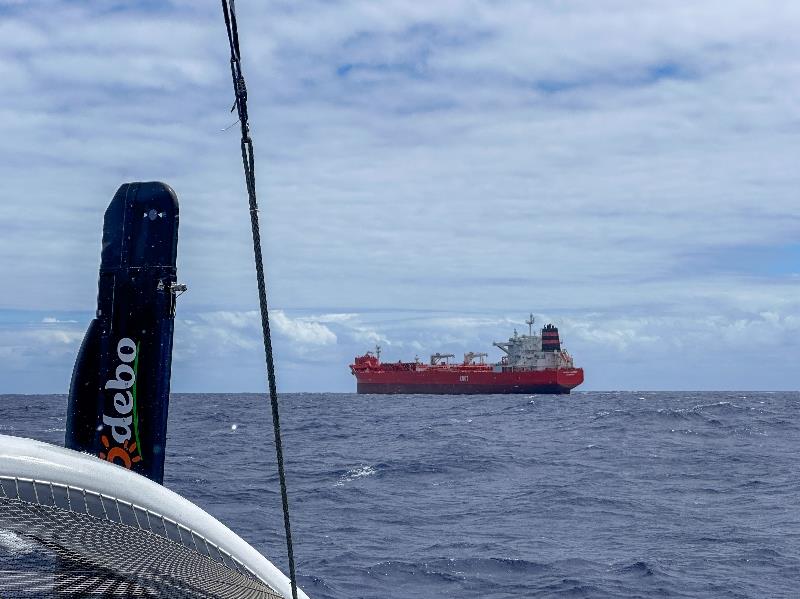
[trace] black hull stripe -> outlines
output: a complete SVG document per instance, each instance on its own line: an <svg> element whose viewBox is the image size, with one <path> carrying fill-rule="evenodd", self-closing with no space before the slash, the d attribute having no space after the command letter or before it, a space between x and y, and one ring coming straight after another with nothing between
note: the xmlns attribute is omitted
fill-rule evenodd
<svg viewBox="0 0 800 599"><path fill-rule="evenodd" d="M455 395L490 394L570 394L570 388L559 385L492 385L466 386L462 384L453 385L441 384L393 384L371 383L357 383L357 393L362 394L432 394Z"/></svg>

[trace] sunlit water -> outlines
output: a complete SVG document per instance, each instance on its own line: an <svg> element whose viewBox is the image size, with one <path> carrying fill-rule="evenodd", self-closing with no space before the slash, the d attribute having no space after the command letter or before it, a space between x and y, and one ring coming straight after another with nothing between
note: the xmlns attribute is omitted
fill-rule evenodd
<svg viewBox="0 0 800 599"><path fill-rule="evenodd" d="M371 598L650 597L797 597L800 592L800 394L796 393L575 393L570 396L364 396L337 394L299 394L282 396L283 429L295 546L301 586L314 598ZM282 520L268 407L261 395L175 395L171 403L166 485L211 512L286 570ZM63 444L65 396L0 396L0 432Z"/></svg>

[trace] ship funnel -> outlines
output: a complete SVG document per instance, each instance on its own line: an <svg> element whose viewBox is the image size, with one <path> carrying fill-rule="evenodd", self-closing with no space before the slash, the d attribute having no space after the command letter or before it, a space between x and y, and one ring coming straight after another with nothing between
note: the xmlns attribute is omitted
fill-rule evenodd
<svg viewBox="0 0 800 599"><path fill-rule="evenodd" d="M162 182L126 183L120 187L105 212L96 318L91 321L76 360L69 393L65 444L69 448L89 453L132 470L162 484L163 477L176 294L186 289L175 281L178 228L178 200L173 190Z"/></svg>
<svg viewBox="0 0 800 599"><path fill-rule="evenodd" d="M542 351L547 352L560 351L561 348L559 334L557 327L553 326L551 323L542 328Z"/></svg>

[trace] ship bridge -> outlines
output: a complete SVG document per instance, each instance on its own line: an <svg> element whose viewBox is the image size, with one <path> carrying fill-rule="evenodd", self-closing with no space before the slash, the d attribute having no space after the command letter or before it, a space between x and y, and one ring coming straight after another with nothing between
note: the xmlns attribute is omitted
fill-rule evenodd
<svg viewBox="0 0 800 599"><path fill-rule="evenodd" d="M561 349L558 329L550 323L541 329L541 335L533 334L533 325L535 321L532 313L526 323L529 327L529 335L520 335L515 329L512 337L506 342L493 342L493 344L506 354L496 369L501 370L506 368L539 370L551 368L573 368L571 356Z"/></svg>

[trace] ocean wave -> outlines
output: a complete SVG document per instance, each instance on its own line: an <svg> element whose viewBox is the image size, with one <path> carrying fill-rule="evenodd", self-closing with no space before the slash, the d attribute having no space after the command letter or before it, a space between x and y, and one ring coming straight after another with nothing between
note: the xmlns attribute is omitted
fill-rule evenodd
<svg viewBox="0 0 800 599"><path fill-rule="evenodd" d="M655 576L655 567L644 561L637 561L633 563L621 566L616 568L616 572L624 574L634 574L644 576Z"/></svg>
<svg viewBox="0 0 800 599"><path fill-rule="evenodd" d="M335 486L342 486L347 483L359 479L371 476L377 474L377 470L369 465L363 465L349 470L341 475Z"/></svg>
<svg viewBox="0 0 800 599"><path fill-rule="evenodd" d="M395 575L421 575L449 579L471 577L498 577L506 575L533 574L547 570L551 566L526 560L500 557L487 557L485 558L438 558L418 562L398 561L385 561L371 566L368 570L371 574L384 576Z"/></svg>

